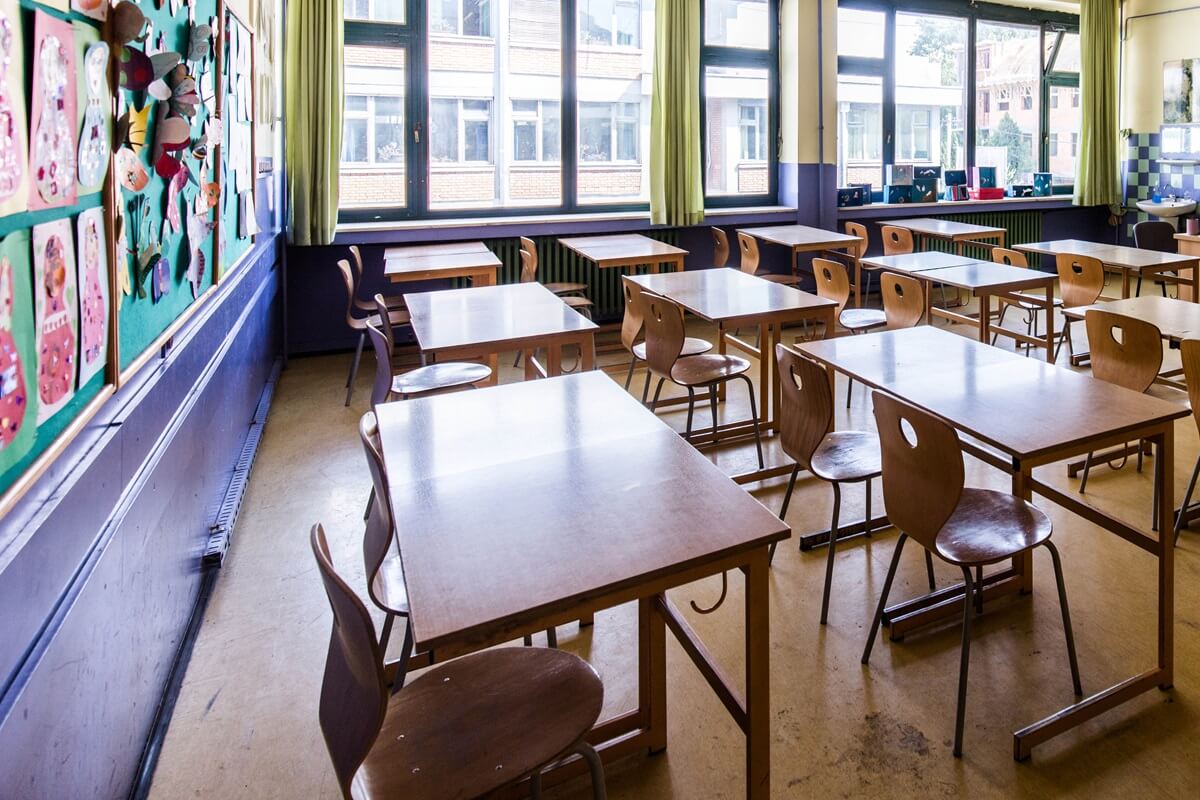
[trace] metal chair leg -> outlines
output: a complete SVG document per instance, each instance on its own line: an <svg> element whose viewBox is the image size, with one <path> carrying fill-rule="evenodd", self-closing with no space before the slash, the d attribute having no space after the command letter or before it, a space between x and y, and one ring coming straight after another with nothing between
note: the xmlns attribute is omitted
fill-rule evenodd
<svg viewBox="0 0 1200 800"><path fill-rule="evenodd" d="M853 383L853 377L848 377L847 393L846 400L846 407L848 410L851 406L851 402Z"/></svg>
<svg viewBox="0 0 1200 800"><path fill-rule="evenodd" d="M1000 314L996 323L995 324L996 327L1002 327L1003 322L1007 311L1011 304L1006 302L1001 304ZM996 345L998 338L998 334L993 334L991 342L992 347Z"/></svg>
<svg viewBox="0 0 1200 800"><path fill-rule="evenodd" d="M651 373L647 368L645 381L642 394L642 405L647 405L649 390L651 379Z"/></svg>
<svg viewBox="0 0 1200 800"><path fill-rule="evenodd" d="M686 428L685 438L690 439L692 431L694 411L695 401L695 392L694 387L687 387L689 400L688 401L688 406Z"/></svg>
<svg viewBox="0 0 1200 800"><path fill-rule="evenodd" d="M1060 556L1055 546L1049 539L1042 543L1050 552L1053 563L1065 633L1074 692L1076 696L1082 696L1083 694L1079 672L1067 597Z"/></svg>
<svg viewBox="0 0 1200 800"><path fill-rule="evenodd" d="M718 441L717 434L718 421L717 416L717 389L716 385L708 386L713 436L712 440L714 444Z"/></svg>
<svg viewBox="0 0 1200 800"><path fill-rule="evenodd" d="M754 387L753 383L748 376L742 375L740 376L747 384L750 403L751 417L753 424L759 469L764 469L764 462L760 429L759 422L754 394Z"/></svg>
<svg viewBox="0 0 1200 800"><path fill-rule="evenodd" d="M554 649L558 649L558 644L556 630L554 627L546 628L547 641L548 647Z"/></svg>
<svg viewBox="0 0 1200 800"><path fill-rule="evenodd" d="M925 551L925 557L929 590L932 592L936 590L936 584L932 554L927 548Z"/></svg>
<svg viewBox="0 0 1200 800"><path fill-rule="evenodd" d="M983 583L983 567L980 565L976 567L975 580L977 590L974 596L974 602L976 613L981 616L984 610Z"/></svg>
<svg viewBox="0 0 1200 800"><path fill-rule="evenodd" d="M1142 278L1140 274L1137 281L1134 297L1140 296L1140 292L1142 285Z"/></svg>
<svg viewBox="0 0 1200 800"><path fill-rule="evenodd" d="M542 796L542 788L541 773L540 768L535 770L530 776L530 792L531 800L541 800Z"/></svg>
<svg viewBox="0 0 1200 800"><path fill-rule="evenodd" d="M592 746L585 742L580 742L575 751L587 762L592 784L592 792L594 800L607 800L604 769L600 758Z"/></svg>
<svg viewBox="0 0 1200 800"><path fill-rule="evenodd" d="M1080 494L1085 492L1086 485L1090 470L1091 462L1093 456L1093 452L1089 451L1085 461L1079 489Z"/></svg>
<svg viewBox="0 0 1200 800"><path fill-rule="evenodd" d="M786 489L785 494L781 508L779 512L779 519L785 520L787 511L798 474L801 468L799 464L795 464ZM770 546L768 564L772 562L778 542L773 542Z"/></svg>
<svg viewBox="0 0 1200 800"><path fill-rule="evenodd" d="M630 387L634 373L637 359L631 355L631 358L627 375L624 385L625 390L628 391Z"/></svg>
<svg viewBox="0 0 1200 800"><path fill-rule="evenodd" d="M368 520L376 497L374 487L372 486L363 516L364 521Z"/></svg>
<svg viewBox="0 0 1200 800"><path fill-rule="evenodd" d="M869 663L870 656L881 622L883 613L904 545L907 540L907 534L901 532L897 542L877 607L862 657L861 663L865 665Z"/></svg>
<svg viewBox="0 0 1200 800"><path fill-rule="evenodd" d="M827 625L827 616L835 556L841 500L841 492L840 485L835 482L832 484L834 492L834 501L831 525L829 535L827 561L820 618L820 624Z"/></svg>
<svg viewBox="0 0 1200 800"><path fill-rule="evenodd" d="M957 759L962 757L962 746L970 649L970 636L972 612L972 604L969 600L973 591L973 585L970 568L964 566L962 570L964 579L965 592L960 669L953 754Z"/></svg>
<svg viewBox="0 0 1200 800"><path fill-rule="evenodd" d="M656 386L652 402L650 406L652 411L657 411L657 404L659 400L660 394L665 378L660 378Z"/></svg>
<svg viewBox="0 0 1200 800"><path fill-rule="evenodd" d="M872 501L871 480L869 477L865 482L865 495L864 534L867 538L871 538L873 521L872 512Z"/></svg>
<svg viewBox="0 0 1200 800"><path fill-rule="evenodd" d="M1181 531L1184 526L1184 522L1186 515L1197 481L1200 476L1200 457L1198 457L1190 478L1180 509L1175 518L1174 531L1175 542L1177 542Z"/></svg>
<svg viewBox="0 0 1200 800"><path fill-rule="evenodd" d="M384 622L380 633L379 642L379 649L380 653L386 655L387 645L390 638L391 631L394 623L395 614L388 612L385 616Z"/></svg>
<svg viewBox="0 0 1200 800"><path fill-rule="evenodd" d="M360 335L346 385L347 389L345 404L346 408L350 405L353 393L355 381L360 363L366 336L364 330Z"/></svg>

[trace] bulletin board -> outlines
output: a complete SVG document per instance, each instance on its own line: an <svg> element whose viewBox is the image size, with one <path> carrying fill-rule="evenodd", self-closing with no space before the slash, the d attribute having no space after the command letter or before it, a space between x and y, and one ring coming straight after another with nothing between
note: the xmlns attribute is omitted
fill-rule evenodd
<svg viewBox="0 0 1200 800"><path fill-rule="evenodd" d="M221 212L219 278L223 278L250 248L257 232L255 197L256 163L255 156L254 37L249 28L232 10L226 9L223 48L221 61L224 138L221 150L222 190L220 204Z"/></svg>

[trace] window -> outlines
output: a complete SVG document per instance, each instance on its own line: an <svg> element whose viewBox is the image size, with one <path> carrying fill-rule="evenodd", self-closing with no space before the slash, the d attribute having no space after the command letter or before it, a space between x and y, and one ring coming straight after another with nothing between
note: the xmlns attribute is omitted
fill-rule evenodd
<svg viewBox="0 0 1200 800"><path fill-rule="evenodd" d="M885 42L885 13L843 6L838 8L838 52L840 56L882 59Z"/></svg>
<svg viewBox="0 0 1200 800"><path fill-rule="evenodd" d="M896 92L896 160L918 164L938 165L945 169L964 168L966 164L966 54L968 25L962 18L902 13L896 13Z"/></svg>
<svg viewBox="0 0 1200 800"><path fill-rule="evenodd" d="M649 161L655 0L341 0L345 13L345 109L340 171L341 220L348 221L519 213L558 213L646 207L649 196ZM776 31L779 0L701 0L701 87L710 79L712 96L704 95L701 131L707 193L717 205L775 202L778 76ZM573 53L573 62L564 70L564 52Z"/></svg>
<svg viewBox="0 0 1200 800"><path fill-rule="evenodd" d="M1051 172L1055 184L1070 184L1074 182L1080 125L1079 98L1079 35L1061 30L1045 32L1045 70L1050 87L1051 106L1046 115L1046 134L1049 141L1045 170Z"/></svg>
<svg viewBox="0 0 1200 800"><path fill-rule="evenodd" d="M870 183L875 191L881 189L883 182L882 155L882 79L869 77L839 76L838 89L839 111L839 138L838 181L841 186Z"/></svg>

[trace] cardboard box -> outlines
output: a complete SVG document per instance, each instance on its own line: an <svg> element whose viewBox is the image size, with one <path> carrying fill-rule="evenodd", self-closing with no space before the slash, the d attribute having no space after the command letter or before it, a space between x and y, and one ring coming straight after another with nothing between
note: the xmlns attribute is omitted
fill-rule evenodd
<svg viewBox="0 0 1200 800"><path fill-rule="evenodd" d="M884 201L889 204L906 204L911 202L912 198L912 185L891 185L889 184L884 186Z"/></svg>
<svg viewBox="0 0 1200 800"><path fill-rule="evenodd" d="M914 180L923 179L939 179L942 175L942 170L941 166L923 165L914 166Z"/></svg>
<svg viewBox="0 0 1200 800"><path fill-rule="evenodd" d="M948 201L964 201L969 199L968 188L962 184L953 184L946 187L945 198Z"/></svg>
<svg viewBox="0 0 1200 800"><path fill-rule="evenodd" d="M977 189L984 189L997 188L998 185L997 181L996 168L991 166L986 166L980 167L978 166L973 168L971 185Z"/></svg>
<svg viewBox="0 0 1200 800"><path fill-rule="evenodd" d="M864 183L860 184L849 184L853 187L861 188L863 192L862 205L870 205L873 201L872 189L873 190L872 184L868 183Z"/></svg>
<svg viewBox="0 0 1200 800"><path fill-rule="evenodd" d="M915 203L930 203L937 202L938 196L938 182L937 178L914 178L911 195L911 201Z"/></svg>
<svg viewBox="0 0 1200 800"><path fill-rule="evenodd" d="M973 187L969 189L970 200L996 200L1005 198L1005 189L995 187L975 188Z"/></svg>
<svg viewBox="0 0 1200 800"><path fill-rule="evenodd" d="M1010 188L1010 196L1015 198L1034 197L1034 186L1023 184L1013 184Z"/></svg>
<svg viewBox="0 0 1200 800"><path fill-rule="evenodd" d="M1033 177L1033 196L1043 197L1044 196L1052 196L1053 177L1052 173L1036 172Z"/></svg>
<svg viewBox="0 0 1200 800"><path fill-rule="evenodd" d="M837 189L837 206L840 208L860 206L863 205L863 191L861 187L842 187Z"/></svg>
<svg viewBox="0 0 1200 800"><path fill-rule="evenodd" d="M912 165L902 164L888 164L886 171L886 185L897 186L912 185L914 174L914 169Z"/></svg>
<svg viewBox="0 0 1200 800"><path fill-rule="evenodd" d="M965 186L967 183L967 174L966 170L946 170L944 176L944 183L948 186Z"/></svg>
<svg viewBox="0 0 1200 800"><path fill-rule="evenodd" d="M1069 196L1074 194L1074 188L1073 184L1052 184L1051 191L1052 196L1056 196L1065 195Z"/></svg>

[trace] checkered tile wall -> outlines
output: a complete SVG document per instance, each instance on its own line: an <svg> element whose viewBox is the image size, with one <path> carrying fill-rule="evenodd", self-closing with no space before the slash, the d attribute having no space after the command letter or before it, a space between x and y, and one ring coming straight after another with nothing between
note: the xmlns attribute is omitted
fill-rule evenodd
<svg viewBox="0 0 1200 800"><path fill-rule="evenodd" d="M1160 161L1160 133L1134 133L1127 139L1127 159L1125 165L1125 205L1131 210L1126 214L1124 234L1128 241L1132 242L1132 230L1135 223L1149 219L1149 215L1136 209L1135 201L1149 198L1157 186L1164 196L1171 193L1200 200L1200 185L1196 181L1198 165L1164 163Z"/></svg>

